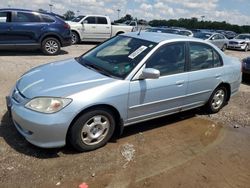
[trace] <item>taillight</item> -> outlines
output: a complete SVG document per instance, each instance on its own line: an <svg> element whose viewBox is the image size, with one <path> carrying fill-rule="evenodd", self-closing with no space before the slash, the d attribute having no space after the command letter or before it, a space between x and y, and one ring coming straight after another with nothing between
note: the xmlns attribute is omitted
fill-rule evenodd
<svg viewBox="0 0 250 188"><path fill-rule="evenodd" d="M245 63L243 59L241 62L241 72L243 72L243 68Z"/></svg>
<svg viewBox="0 0 250 188"><path fill-rule="evenodd" d="M70 29L70 25L66 23L64 23L63 27L66 29Z"/></svg>

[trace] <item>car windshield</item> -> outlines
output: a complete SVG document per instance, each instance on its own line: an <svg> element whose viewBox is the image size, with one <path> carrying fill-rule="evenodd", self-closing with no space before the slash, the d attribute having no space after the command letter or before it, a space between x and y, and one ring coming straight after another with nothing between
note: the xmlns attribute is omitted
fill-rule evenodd
<svg viewBox="0 0 250 188"><path fill-rule="evenodd" d="M204 40L209 38L212 34L208 33L200 32L196 33L194 33L194 37L197 38L203 39Z"/></svg>
<svg viewBox="0 0 250 188"><path fill-rule="evenodd" d="M124 79L134 68L155 46L157 43L125 36L117 36L113 38L102 44L85 54L81 56L77 59L79 63L104 75L121 79Z"/></svg>
<svg viewBox="0 0 250 188"><path fill-rule="evenodd" d="M70 21L74 22L78 22L82 20L85 16L79 16L74 18Z"/></svg>
<svg viewBox="0 0 250 188"><path fill-rule="evenodd" d="M237 35L239 36L235 37L235 39L244 39L242 40L250 39L250 35Z"/></svg>

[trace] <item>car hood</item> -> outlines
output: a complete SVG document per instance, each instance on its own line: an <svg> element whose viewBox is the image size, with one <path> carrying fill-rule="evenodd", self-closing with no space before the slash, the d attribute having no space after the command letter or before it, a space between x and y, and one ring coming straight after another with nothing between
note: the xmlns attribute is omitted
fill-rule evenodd
<svg viewBox="0 0 250 188"><path fill-rule="evenodd" d="M246 40L242 39L231 39L228 41L241 43L243 42L246 42Z"/></svg>
<svg viewBox="0 0 250 188"><path fill-rule="evenodd" d="M24 74L17 83L17 88L21 93L23 95L27 98L32 98L41 96L65 97L84 90L90 89L94 87L115 81L116 79L110 78L92 70L87 68L80 64L74 59L70 59L62 61L51 63L37 67Z"/></svg>
<svg viewBox="0 0 250 188"><path fill-rule="evenodd" d="M68 23L71 27L82 26L82 24L78 22L66 21L66 23Z"/></svg>

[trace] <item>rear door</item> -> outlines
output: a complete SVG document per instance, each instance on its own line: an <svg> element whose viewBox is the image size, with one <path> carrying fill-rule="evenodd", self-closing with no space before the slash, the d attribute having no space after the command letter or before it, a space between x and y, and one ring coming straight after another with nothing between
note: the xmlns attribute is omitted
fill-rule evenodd
<svg viewBox="0 0 250 188"><path fill-rule="evenodd" d="M96 33L97 35L95 36L101 39L105 40L109 38L110 38L111 34L111 25L112 24L108 23L108 21L106 17L96 17L97 21L96 24L97 22L96 27Z"/></svg>
<svg viewBox="0 0 250 188"><path fill-rule="evenodd" d="M3 46L14 44L13 36L11 32L11 30L13 26L13 24L11 22L12 16L12 12L10 11L0 11L0 45Z"/></svg>
<svg viewBox="0 0 250 188"><path fill-rule="evenodd" d="M207 102L213 91L222 81L223 67L223 63L219 53L210 46L209 45L197 42L189 42L189 72L188 79L187 96L185 102L186 108L191 108L205 104Z"/></svg>
<svg viewBox="0 0 250 188"><path fill-rule="evenodd" d="M39 13L16 11L13 20L12 34L15 38L15 41L16 45L25 45L23 44L39 45L39 39L43 31L47 24L48 23L42 22L42 21Z"/></svg>

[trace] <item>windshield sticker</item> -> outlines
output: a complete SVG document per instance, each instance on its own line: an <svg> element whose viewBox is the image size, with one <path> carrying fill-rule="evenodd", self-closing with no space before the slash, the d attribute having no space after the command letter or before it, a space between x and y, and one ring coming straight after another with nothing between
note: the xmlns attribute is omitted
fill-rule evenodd
<svg viewBox="0 0 250 188"><path fill-rule="evenodd" d="M145 50L149 47L143 46L140 47L135 51L128 56L129 58L133 59L137 57L139 55Z"/></svg>

